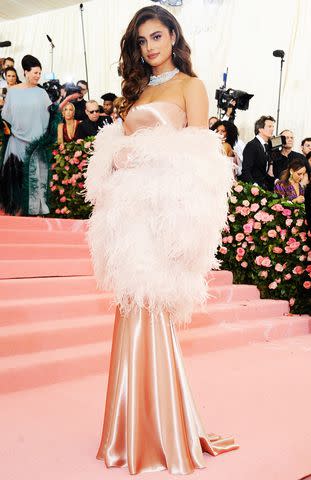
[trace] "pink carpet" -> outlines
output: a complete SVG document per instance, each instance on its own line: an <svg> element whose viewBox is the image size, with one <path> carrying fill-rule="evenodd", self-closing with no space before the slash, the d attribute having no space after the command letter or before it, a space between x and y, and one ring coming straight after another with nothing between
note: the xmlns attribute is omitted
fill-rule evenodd
<svg viewBox="0 0 311 480"><path fill-rule="evenodd" d="M113 319L110 294L96 291L84 238L85 222L67 220L18 218L2 216L0 220L0 375L0 417L1 432L0 447L1 480L50 480L91 480L129 477L126 469L107 470L95 457L101 430ZM297 480L311 473L311 426L310 422L311 384L310 368L311 352L310 316L289 316L287 302L260 300L256 286L233 286L231 272L214 272L209 276L212 298L204 311L196 312L190 328L178 332L193 392L208 432L234 435L241 446L240 450L216 457L206 456L207 468L193 473L191 478L206 478L212 480ZM139 478L171 478L166 471L155 474L139 475Z"/></svg>

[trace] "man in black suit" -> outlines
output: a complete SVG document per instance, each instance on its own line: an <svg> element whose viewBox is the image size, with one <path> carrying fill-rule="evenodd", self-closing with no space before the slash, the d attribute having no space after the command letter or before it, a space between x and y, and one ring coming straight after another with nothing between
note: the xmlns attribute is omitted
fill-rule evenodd
<svg viewBox="0 0 311 480"><path fill-rule="evenodd" d="M271 157L273 161L273 174L276 179L280 179L282 173L288 168L289 162L295 158L299 158L305 161L305 157L300 153L293 150L294 140L294 136L292 130L285 129L279 134L286 138L286 143L282 146L281 150L277 150L271 153Z"/></svg>
<svg viewBox="0 0 311 480"><path fill-rule="evenodd" d="M97 133L99 128L101 128L106 125L113 123L113 121L110 116L100 116L100 112L98 103L93 100L89 100L91 101L86 102L86 109L85 111L88 118L79 124L77 130L77 138L82 139L91 136L95 136Z"/></svg>
<svg viewBox="0 0 311 480"><path fill-rule="evenodd" d="M243 158L242 171L240 180L251 183L255 183L267 190L273 191L274 185L273 168L272 161L269 155L268 146L268 141L273 136L275 121L273 117L269 116L262 116L255 122L255 138L246 144L243 153Z"/></svg>

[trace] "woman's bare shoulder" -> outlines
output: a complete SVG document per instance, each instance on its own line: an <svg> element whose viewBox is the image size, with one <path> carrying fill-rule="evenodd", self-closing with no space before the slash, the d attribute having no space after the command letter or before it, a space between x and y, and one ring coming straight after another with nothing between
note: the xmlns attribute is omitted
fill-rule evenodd
<svg viewBox="0 0 311 480"><path fill-rule="evenodd" d="M21 83L19 84L13 85L13 86L9 88L13 89L22 89L26 88L25 83Z"/></svg>

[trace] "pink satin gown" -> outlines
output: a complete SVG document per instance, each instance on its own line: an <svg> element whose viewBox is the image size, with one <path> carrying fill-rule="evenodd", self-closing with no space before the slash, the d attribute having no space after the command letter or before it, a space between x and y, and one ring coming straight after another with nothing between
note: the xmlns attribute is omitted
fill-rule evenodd
<svg viewBox="0 0 311 480"><path fill-rule="evenodd" d="M217 435L205 433L193 400L185 372L181 351L173 323L166 311L154 314L145 308L134 307L129 314L122 316L118 307L116 312L102 437L97 458L105 461L106 467L120 467L127 466L130 474L168 469L171 474L189 474L196 468L205 468L203 452L207 452L213 456L238 448L232 437L223 438ZM130 135L141 128L163 125L171 125L179 129L187 125L186 113L176 105L163 102L156 102L132 108L127 117L124 126L126 134Z"/></svg>

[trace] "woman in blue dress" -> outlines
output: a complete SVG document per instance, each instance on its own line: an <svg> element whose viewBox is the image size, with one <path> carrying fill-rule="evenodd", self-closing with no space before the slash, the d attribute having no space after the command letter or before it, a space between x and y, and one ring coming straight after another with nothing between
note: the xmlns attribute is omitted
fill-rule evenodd
<svg viewBox="0 0 311 480"><path fill-rule="evenodd" d="M11 133L4 155L1 171L1 196L2 206L7 214L41 215L48 214L47 195L49 176L49 167L46 155L40 155L41 150L37 148L29 148L46 133L48 128L50 117L49 109L51 101L46 91L38 86L41 75L41 65L38 59L30 55L25 55L22 60L22 67L24 71L25 81L9 89L2 112L2 119L9 125Z"/></svg>

